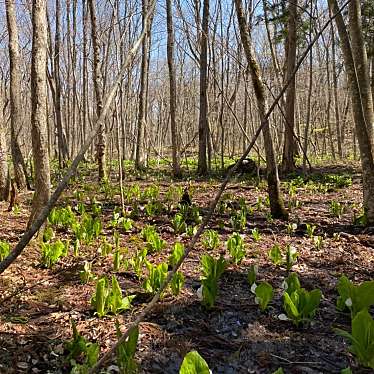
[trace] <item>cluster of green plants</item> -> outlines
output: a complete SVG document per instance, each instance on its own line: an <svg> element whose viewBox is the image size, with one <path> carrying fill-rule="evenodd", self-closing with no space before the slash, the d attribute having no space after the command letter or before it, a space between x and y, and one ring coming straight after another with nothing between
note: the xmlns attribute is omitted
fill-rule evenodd
<svg viewBox="0 0 374 374"><path fill-rule="evenodd" d="M115 315L123 311L131 308L131 303L135 296L136 295L131 295L123 297L121 288L120 287L117 279L114 274L112 277L111 287L108 279L106 276L102 277L97 281L96 286L95 292L91 298L91 306L94 308L95 312L100 318L110 313Z"/></svg>
<svg viewBox="0 0 374 374"><path fill-rule="evenodd" d="M351 332L339 329L335 329L336 333L346 338L350 341L351 345L349 349L356 357L358 362L362 365L369 368L374 369L374 322L373 318L369 312L369 308L374 304L374 281L367 281L357 285L353 284L345 275L342 275L337 286L339 296L337 300L337 309L343 311L346 309L350 310L351 316Z"/></svg>
<svg viewBox="0 0 374 374"><path fill-rule="evenodd" d="M100 351L100 347L98 343L94 343L89 341L78 332L75 321L71 321L73 333L72 340L65 343L65 347L67 351L67 356L66 358L71 368L70 374L88 374L90 369L97 363ZM138 365L135 359L135 355L138 342L139 332L138 326L129 331L128 338L119 344L118 345L116 351L116 362L120 373L129 374L134 374L138 372ZM118 319L115 322L116 331L118 340L120 340L122 336Z"/></svg>
<svg viewBox="0 0 374 374"><path fill-rule="evenodd" d="M61 257L67 256L70 245L70 241L67 240L63 242L60 240L53 242L41 242L41 253L40 264L44 267L51 268L58 262Z"/></svg>
<svg viewBox="0 0 374 374"><path fill-rule="evenodd" d="M220 239L218 234L217 231L210 229L209 229L205 231L202 238L202 243L205 249L209 250L213 250L218 248L220 245Z"/></svg>
<svg viewBox="0 0 374 374"><path fill-rule="evenodd" d="M285 265L287 271L291 270L292 266L296 263L298 255L298 252L294 246L288 244L285 248L281 248L278 244L276 244L269 250L268 255L269 259L271 260L273 264L277 266L281 266Z"/></svg>
<svg viewBox="0 0 374 374"><path fill-rule="evenodd" d="M57 207L53 208L48 217L48 221L51 225L55 226L59 226L63 228L71 228L76 222L76 217L70 205L66 206L68 207L63 207L59 208Z"/></svg>
<svg viewBox="0 0 374 374"><path fill-rule="evenodd" d="M146 243L146 245L147 249L151 252L160 252L166 245L166 241L161 238L157 232L154 226L150 225L146 225L142 230L140 234L142 238Z"/></svg>

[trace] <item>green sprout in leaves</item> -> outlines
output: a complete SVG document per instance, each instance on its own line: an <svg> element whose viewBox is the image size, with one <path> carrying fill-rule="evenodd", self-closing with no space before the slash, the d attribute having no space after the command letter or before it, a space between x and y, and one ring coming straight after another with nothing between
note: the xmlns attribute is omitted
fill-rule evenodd
<svg viewBox="0 0 374 374"><path fill-rule="evenodd" d="M343 311L347 308L351 311L352 319L360 311L365 309L368 310L374 303L374 281L368 281L364 282L359 285L354 284L344 275L340 277L337 287L339 295L337 302L337 310Z"/></svg>
<svg viewBox="0 0 374 374"><path fill-rule="evenodd" d="M179 371L179 374L210 374L211 372L207 363L206 362L200 355L197 351L192 351L188 353L187 353L183 360L182 364Z"/></svg>
<svg viewBox="0 0 374 374"><path fill-rule="evenodd" d="M236 265L238 264L242 261L245 256L245 246L243 237L238 233L234 232L227 241L226 245L233 260Z"/></svg>
<svg viewBox="0 0 374 374"><path fill-rule="evenodd" d="M262 282L255 288L256 302L257 303L259 304L261 311L264 311L267 307L269 303L272 299L274 294L273 287L267 282Z"/></svg>
<svg viewBox="0 0 374 374"><path fill-rule="evenodd" d="M204 247L208 250L213 250L219 247L220 243L220 241L218 233L214 230L206 230L203 236L202 243Z"/></svg>
<svg viewBox="0 0 374 374"><path fill-rule="evenodd" d="M283 264L283 259L281 250L279 245L277 244L276 244L269 250L268 255L273 264L277 266Z"/></svg>
<svg viewBox="0 0 374 374"><path fill-rule="evenodd" d="M202 296L202 301L204 305L208 308L213 308L218 292L218 281L224 271L226 267L226 263L222 256L216 260L210 255L203 255L201 259L202 270L203 274L202 279L202 286L201 290Z"/></svg>
<svg viewBox="0 0 374 374"><path fill-rule="evenodd" d="M9 255L11 248L9 243L4 241L0 241L0 261L2 261Z"/></svg>
<svg viewBox="0 0 374 374"><path fill-rule="evenodd" d="M184 246L182 243L176 242L170 255L168 260L168 264L172 267L174 267L181 259L184 256L185 252Z"/></svg>
<svg viewBox="0 0 374 374"><path fill-rule="evenodd" d="M138 366L134 358L137 346L138 339L139 335L139 330L137 325L136 327L130 330L128 338L122 343L118 345L116 350L117 358L117 364L120 370L120 373L129 374L136 374L138 371ZM122 335L118 321L116 321L117 338L120 339Z"/></svg>
<svg viewBox="0 0 374 374"><path fill-rule="evenodd" d="M364 366L369 368L374 369L374 321L372 317L369 312L365 308L359 312L355 316L352 321L352 329L351 333L340 329L334 329L338 334L348 339L352 343L349 349L356 357L358 362Z"/></svg>
<svg viewBox="0 0 374 374"><path fill-rule="evenodd" d="M173 219L172 220L172 227L176 235L177 234L181 234L185 232L187 228L187 226L183 216L181 213L176 213Z"/></svg>
<svg viewBox="0 0 374 374"><path fill-rule="evenodd" d="M261 237L261 235L258 229L256 228L255 228L251 230L251 235L254 241L256 242L260 241Z"/></svg>

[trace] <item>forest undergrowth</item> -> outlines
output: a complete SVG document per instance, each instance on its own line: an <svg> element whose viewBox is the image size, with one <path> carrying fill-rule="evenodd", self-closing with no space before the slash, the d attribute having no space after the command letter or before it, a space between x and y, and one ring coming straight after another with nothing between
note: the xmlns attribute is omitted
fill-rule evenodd
<svg viewBox="0 0 374 374"><path fill-rule="evenodd" d="M142 373L178 373L183 359L189 351L198 351L214 373L272 373L281 367L285 373L338 373L349 366L354 373L370 373L372 369L363 367L363 359L349 351L349 341L337 334L336 328L351 332L351 318L358 312L342 291L346 277L356 285L374 278L374 241L371 231L363 226L361 220L361 178L355 168L330 167L316 170L306 178L298 175L282 180L282 189L290 216L288 223L273 219L270 214L265 182L246 175L236 178L226 190L205 233L184 263L161 300L140 326L135 355L126 365ZM89 365L89 359L109 349L120 334L116 325L123 331L157 291L171 266L176 262L205 214L219 184L219 179L169 182L161 172L141 177L125 173L122 210L118 181L95 182L96 175L84 165L50 216L43 236L33 240L18 259L1 277L0 369L0 373L67 373ZM5 203L0 205L0 254L3 258L24 232L30 209L31 194L23 194L12 212L7 212ZM297 315L289 302L291 283L295 292L316 299L314 307L303 311L300 305ZM73 326L86 343L85 348L74 352ZM124 368L117 355L105 370L113 374Z"/></svg>

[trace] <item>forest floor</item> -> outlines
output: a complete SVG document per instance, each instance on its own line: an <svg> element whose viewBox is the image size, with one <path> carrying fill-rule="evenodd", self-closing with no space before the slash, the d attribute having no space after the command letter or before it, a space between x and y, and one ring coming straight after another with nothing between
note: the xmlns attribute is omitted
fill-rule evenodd
<svg viewBox="0 0 374 374"><path fill-rule="evenodd" d="M370 232L352 221L359 214L362 195L360 176L354 168L331 167L323 170L308 182L303 182L300 178L281 182L285 200L290 209L290 223L296 223L293 228L285 222L271 219L266 201L266 189L262 182L257 187L254 180L236 179L227 188L220 211L215 213L209 227L219 232L220 246L208 252L215 257L222 255L230 262L220 279L218 297L214 307L209 310L202 306L197 294L201 275L200 256L207 251L200 241L181 267L186 281L180 294L174 297L169 291L141 325L136 357L140 373L177 373L184 355L191 350L197 350L209 365L213 373L271 373L281 366L285 373L340 373L341 369L350 366L354 373L368 373L372 371L358 367L348 349L348 343L334 333L333 328L338 327L350 331L350 315L336 310L337 282L342 273L355 283L374 279L374 239ZM88 212L94 197L101 208L100 217L103 223L103 234L108 242L113 243L113 231L118 230L124 258L119 271L113 272L113 253L106 256L98 254L101 238L88 245L82 245L77 256L70 253L50 269L40 266L40 242L35 238L12 266L0 278L0 373L69 373L65 342L72 339L71 319L75 319L79 332L88 340L98 342L103 353L116 341L115 318L119 321L123 330L145 306L151 296L145 292L131 267L125 261L145 245L138 235L146 224L154 225L167 244L163 250L146 256L151 263L166 261L175 242L187 243L189 239L186 234L175 235L170 221L178 211L177 200L172 204L167 194L171 186L187 186L186 182L168 182L155 180L125 182L123 187L138 185L141 192L153 185L159 186L160 194L156 198L163 204L160 213L147 215L144 208L148 199L129 200L126 208L134 210L134 203L139 209L132 229L126 231L112 228L113 210L121 205L117 186L113 191L100 187L87 176L79 176L60 201L60 206L84 204ZM274 266L267 253L276 243L282 248L291 243L299 253L297 262L291 267L307 290L318 288L322 290L323 298L315 317L310 323L297 327L290 321L279 320L279 314L284 313L282 305L282 283L288 274L284 266ZM116 274L124 294L135 295L132 309L115 316L97 317L89 304L95 289L95 280L82 284L79 273L83 269L84 261L92 262L92 271L96 276ZM0 240L16 244L25 229L30 208L31 194L23 194L13 212L6 212L6 204L0 204ZM244 202L249 211L245 228L240 232L245 235L246 256L239 265L232 264L225 243L234 230L229 219ZM246 278L251 264L258 264L258 281L268 281L274 288L274 297L267 310L261 312ZM190 182L192 201L204 216L219 184L219 180ZM71 229L55 228L56 238L73 239ZM331 205L333 201L342 204L344 210L340 218L335 217ZM312 237L308 236L306 224L317 226ZM256 242L250 233L255 227L261 236ZM117 368L114 359L107 371L115 374ZM318 247L315 237L321 237Z"/></svg>

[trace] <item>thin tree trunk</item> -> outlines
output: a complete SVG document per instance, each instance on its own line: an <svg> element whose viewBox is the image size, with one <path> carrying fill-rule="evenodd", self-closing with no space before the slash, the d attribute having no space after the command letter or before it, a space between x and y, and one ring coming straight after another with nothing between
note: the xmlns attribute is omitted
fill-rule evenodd
<svg viewBox="0 0 374 374"><path fill-rule="evenodd" d="M145 166L144 143L145 141L145 130L147 114L147 101L148 83L149 61L150 56L149 55L150 43L151 39L150 35L151 29L151 21L148 26L147 35L143 40L142 45L142 54L140 83L139 100L139 104L137 124L137 138L136 142L135 165L136 169L143 169ZM148 0L142 0L142 25L144 26L145 19L145 15L148 9Z"/></svg>
<svg viewBox="0 0 374 374"><path fill-rule="evenodd" d="M200 38L200 98L199 121L199 141L198 164L198 169L197 171L199 175L206 175L208 171L207 156L208 126L208 100L207 96L208 80L208 44L209 22L209 0L204 0L203 7L202 28Z"/></svg>
<svg viewBox="0 0 374 374"><path fill-rule="evenodd" d="M176 82L174 60L174 29L173 25L172 4L172 0L166 0L167 24L167 56L169 72L169 87L170 123L171 131L172 153L173 173L174 177L178 177L181 175L180 162L180 155L179 146L177 125L176 120L176 108L177 104L176 95L177 87Z"/></svg>
<svg viewBox="0 0 374 374"><path fill-rule="evenodd" d="M8 182L8 171L7 152L6 129L6 123L3 117L3 97L0 93L0 201L7 201L9 193Z"/></svg>
<svg viewBox="0 0 374 374"><path fill-rule="evenodd" d="M282 164L282 171L285 173L290 173L294 171L296 167L295 163L296 147L296 143L294 138L295 116L295 112L296 82L295 77L293 77L290 84L287 89L286 93L285 110L285 133L283 153ZM286 59L287 63L286 68L285 81L288 81L292 74L295 68L296 60L297 34L297 0L290 0L288 8L288 27L286 43Z"/></svg>
<svg viewBox="0 0 374 374"><path fill-rule="evenodd" d="M47 30L46 7L46 0L33 0L32 16L33 34L31 72L31 122L32 144L35 173L35 191L32 203L31 214L28 223L29 228L35 219L40 213L49 200L50 194L50 172L47 133L47 86L46 82L47 52Z"/></svg>
<svg viewBox="0 0 374 374"><path fill-rule="evenodd" d="M96 118L99 118L103 107L103 91L100 58L100 47L98 39L96 9L96 0L89 0L88 3L90 9L91 25L91 37L93 49L93 82L95 91L96 105ZM102 123L98 133L96 147L96 157L98 164L98 172L100 181L104 180L107 176L106 169L106 146L105 125Z"/></svg>
<svg viewBox="0 0 374 374"><path fill-rule="evenodd" d="M17 27L14 3L14 0L6 0L5 3L6 8L7 24L9 40L10 77L10 105L11 145L11 150L14 172L15 181L18 189L22 190L28 187L27 170L21 150L19 145L18 138L22 125L21 84L21 73L20 68L21 66L19 54L18 27Z"/></svg>
<svg viewBox="0 0 374 374"><path fill-rule="evenodd" d="M56 0L55 5L56 9L55 26L55 38L54 61L54 68L55 90L55 103L56 125L57 129L58 149L59 166L62 167L69 157L67 141L63 129L61 107L61 90L60 67L61 41L61 5L60 0Z"/></svg>
<svg viewBox="0 0 374 374"><path fill-rule="evenodd" d="M288 214L284 207L283 201L281 193L277 166L271 134L269 125L269 121L265 117L267 110L267 104L265 94L265 88L261 77L260 68L257 62L250 37L249 30L244 13L241 0L235 0L236 9L240 33L242 43L249 67L253 86L256 97L259 115L262 122L266 120L266 123L262 130L264 141L267 165L267 177L270 206L272 217L277 218L286 219L288 218Z"/></svg>

